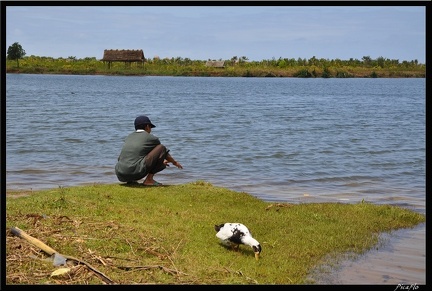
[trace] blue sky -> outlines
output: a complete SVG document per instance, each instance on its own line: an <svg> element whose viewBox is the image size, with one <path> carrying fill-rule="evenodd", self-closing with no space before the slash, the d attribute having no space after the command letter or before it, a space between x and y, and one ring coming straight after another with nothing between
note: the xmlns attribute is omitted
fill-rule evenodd
<svg viewBox="0 0 432 291"><path fill-rule="evenodd" d="M230 59L235 56L257 61L282 58L318 58L347 60L351 58L361 60L364 55L374 59L381 57L403 61L418 60L421 64L426 62L426 6L398 6L396 1L393 6L343 6L298 6L287 5L283 6L222 6L223 1L216 6L185 6L180 3L176 6L99 6L101 2L89 2L96 6L6 6L6 49L15 42L20 43L28 56L32 55L65 58L72 56L77 58L94 57L101 60L104 49L143 49L146 58L161 57L188 58L193 60Z"/></svg>

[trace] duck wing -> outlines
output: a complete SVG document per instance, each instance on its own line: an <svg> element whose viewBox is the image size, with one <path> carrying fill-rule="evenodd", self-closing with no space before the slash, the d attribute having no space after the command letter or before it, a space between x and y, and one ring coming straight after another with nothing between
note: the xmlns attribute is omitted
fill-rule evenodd
<svg viewBox="0 0 432 291"><path fill-rule="evenodd" d="M228 240L235 243L239 244L243 244L243 237L246 236L251 236L250 232L246 226L240 223L223 223L225 224L215 225L215 230L217 231L216 235L219 239L224 240Z"/></svg>

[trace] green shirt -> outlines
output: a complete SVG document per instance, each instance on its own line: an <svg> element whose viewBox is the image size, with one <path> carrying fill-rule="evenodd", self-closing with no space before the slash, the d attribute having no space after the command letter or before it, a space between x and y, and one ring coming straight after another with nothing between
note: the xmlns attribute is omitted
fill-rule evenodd
<svg viewBox="0 0 432 291"><path fill-rule="evenodd" d="M155 136L145 131L135 131L128 135L123 146L117 163L115 167L115 172L120 182L130 182L142 179L147 175L145 160L146 155L155 147L160 144L160 140Z"/></svg>

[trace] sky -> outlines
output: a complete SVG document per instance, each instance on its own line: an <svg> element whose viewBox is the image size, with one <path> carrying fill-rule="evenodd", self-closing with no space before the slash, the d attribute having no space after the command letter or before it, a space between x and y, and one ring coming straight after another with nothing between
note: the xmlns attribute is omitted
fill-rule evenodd
<svg viewBox="0 0 432 291"><path fill-rule="evenodd" d="M306 6L307 2L294 6L288 2L277 6L228 6L221 2L214 6L186 6L180 2L177 6L155 6L132 4L136 6L102 6L101 2L89 2L91 6L75 6L71 4L63 6L55 6L59 1L50 6L18 6L6 5L6 49L17 41L26 52L26 56L43 56L57 58L75 57L78 59L88 57L102 58L105 49L142 49L146 58L188 58L192 60L228 60L234 57L244 57L252 61L258 61L284 58L305 59L315 58L348 60L352 58L360 60L365 56L375 59L381 57L394 60L426 62L426 6L403 6L394 1L391 7L387 2L379 6L344 6L342 2L339 6Z"/></svg>

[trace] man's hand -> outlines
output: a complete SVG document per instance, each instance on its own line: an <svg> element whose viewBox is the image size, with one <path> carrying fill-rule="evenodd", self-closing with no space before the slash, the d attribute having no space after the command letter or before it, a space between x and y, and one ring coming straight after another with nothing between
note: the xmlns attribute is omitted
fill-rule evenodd
<svg viewBox="0 0 432 291"><path fill-rule="evenodd" d="M177 168L182 169L183 169L183 167L178 161L174 161L176 162L173 162L173 166L174 164Z"/></svg>

